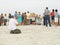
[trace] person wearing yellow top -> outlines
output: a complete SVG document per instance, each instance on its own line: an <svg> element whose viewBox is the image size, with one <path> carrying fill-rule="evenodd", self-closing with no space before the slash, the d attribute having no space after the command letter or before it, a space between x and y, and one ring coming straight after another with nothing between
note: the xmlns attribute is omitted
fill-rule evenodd
<svg viewBox="0 0 60 45"><path fill-rule="evenodd" d="M27 24L30 24L30 14L28 10L26 14L27 18Z"/></svg>

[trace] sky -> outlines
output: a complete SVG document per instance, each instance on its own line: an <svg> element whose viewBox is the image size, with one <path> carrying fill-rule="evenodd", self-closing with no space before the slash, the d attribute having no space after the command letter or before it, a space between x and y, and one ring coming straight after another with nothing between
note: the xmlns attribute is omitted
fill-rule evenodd
<svg viewBox="0 0 60 45"><path fill-rule="evenodd" d="M20 12L18 11L23 12L30 11L31 12L35 12L37 14L43 15L43 14L45 7L49 7L50 12L52 9L58 9L58 10L60 14L60 7L59 3L60 5L60 0L0 0L0 13L10 13L14 14L14 11L16 11Z"/></svg>

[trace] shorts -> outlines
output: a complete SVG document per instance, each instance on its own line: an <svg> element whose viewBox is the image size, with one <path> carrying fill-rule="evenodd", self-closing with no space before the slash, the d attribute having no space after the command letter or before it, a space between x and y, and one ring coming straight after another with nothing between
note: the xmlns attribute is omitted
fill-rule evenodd
<svg viewBox="0 0 60 45"><path fill-rule="evenodd" d="M54 20L56 21L54 22L58 22L58 18L56 16Z"/></svg>
<svg viewBox="0 0 60 45"><path fill-rule="evenodd" d="M52 16L51 19L54 20L54 16Z"/></svg>
<svg viewBox="0 0 60 45"><path fill-rule="evenodd" d="M34 22L36 21L31 21Z"/></svg>

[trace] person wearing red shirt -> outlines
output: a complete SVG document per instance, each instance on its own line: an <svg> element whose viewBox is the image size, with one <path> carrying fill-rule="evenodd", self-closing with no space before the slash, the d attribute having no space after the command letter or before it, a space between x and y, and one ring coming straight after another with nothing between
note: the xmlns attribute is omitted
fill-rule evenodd
<svg viewBox="0 0 60 45"><path fill-rule="evenodd" d="M54 24L54 18L55 12L54 14L54 10L53 8L51 14L50 12L51 18L51 23Z"/></svg>

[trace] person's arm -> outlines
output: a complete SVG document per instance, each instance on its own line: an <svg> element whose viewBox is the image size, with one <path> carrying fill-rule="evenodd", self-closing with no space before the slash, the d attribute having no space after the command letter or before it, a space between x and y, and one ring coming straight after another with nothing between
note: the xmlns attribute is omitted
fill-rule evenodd
<svg viewBox="0 0 60 45"><path fill-rule="evenodd" d="M15 20L15 21L16 26L20 25L19 24L17 20Z"/></svg>

